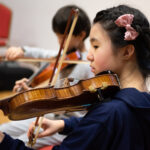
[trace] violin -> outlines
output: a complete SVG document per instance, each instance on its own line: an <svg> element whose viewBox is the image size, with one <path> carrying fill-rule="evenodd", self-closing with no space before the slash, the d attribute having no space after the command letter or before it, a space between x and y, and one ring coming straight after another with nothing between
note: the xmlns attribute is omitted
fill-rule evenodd
<svg viewBox="0 0 150 150"><path fill-rule="evenodd" d="M42 115L47 113L61 111L72 111L79 110L79 109L83 110L96 103L100 101L104 98L110 97L116 92L119 90L119 84L117 76L114 74L104 74L85 80L81 80L77 83L74 85L61 88L55 88L52 86L41 88L33 89L23 92L17 94L6 99L4 99L0 100L0 109L5 113L3 114L8 115L9 119L14 120L19 120L26 119Z"/></svg>
<svg viewBox="0 0 150 150"><path fill-rule="evenodd" d="M32 79L31 84L32 87L34 87L45 81L50 78L50 77L52 74L54 67L55 63L52 63L49 65L40 72L42 73L40 73ZM72 52L66 55L65 60L80 60L81 58L80 52L79 51L76 51ZM63 63L61 67L61 70L64 69L70 65L71 64ZM29 82L31 80L30 78Z"/></svg>

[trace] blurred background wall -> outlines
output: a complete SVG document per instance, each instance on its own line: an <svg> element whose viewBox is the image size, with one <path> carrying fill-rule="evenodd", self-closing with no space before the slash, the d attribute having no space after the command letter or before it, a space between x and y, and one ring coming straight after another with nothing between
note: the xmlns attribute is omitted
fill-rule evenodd
<svg viewBox="0 0 150 150"><path fill-rule="evenodd" d="M61 7L65 5L71 4L75 4L79 6L85 10L89 16L91 20L93 19L97 11L113 6L120 4L127 4L129 5L137 8L144 12L148 18L149 20L150 18L150 1L148 0L95 0L0 0L0 3L2 3L6 5L10 8L12 9L13 14L11 23L10 36L10 45L17 46L27 45L32 46L37 46L42 48L51 49L58 49L57 39L56 38L51 28L51 21L53 16L57 10Z"/></svg>

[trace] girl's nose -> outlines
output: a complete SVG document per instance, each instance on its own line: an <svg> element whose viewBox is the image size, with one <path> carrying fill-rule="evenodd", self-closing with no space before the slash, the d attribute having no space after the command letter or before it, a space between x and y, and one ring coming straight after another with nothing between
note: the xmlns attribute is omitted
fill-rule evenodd
<svg viewBox="0 0 150 150"><path fill-rule="evenodd" d="M94 58L91 52L89 51L87 55L87 59L90 61L93 61Z"/></svg>

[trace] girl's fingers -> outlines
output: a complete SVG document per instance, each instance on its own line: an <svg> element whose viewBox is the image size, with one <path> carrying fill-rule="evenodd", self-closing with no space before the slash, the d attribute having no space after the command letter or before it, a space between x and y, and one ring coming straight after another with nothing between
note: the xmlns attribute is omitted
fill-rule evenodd
<svg viewBox="0 0 150 150"><path fill-rule="evenodd" d="M25 83L23 83L22 86L23 90L27 90L32 89Z"/></svg>
<svg viewBox="0 0 150 150"><path fill-rule="evenodd" d="M27 85L26 83L30 80L26 79L28 78L24 78L15 82L15 85L13 89L13 92L18 92L19 90L19 89L23 88L21 89L26 90L30 89Z"/></svg>
<svg viewBox="0 0 150 150"><path fill-rule="evenodd" d="M27 134L28 137L31 137L29 136L33 133L35 126L35 122L32 122L29 127Z"/></svg>
<svg viewBox="0 0 150 150"><path fill-rule="evenodd" d="M13 89L13 92L17 92L19 88L20 90L21 86L17 85L15 85Z"/></svg>
<svg viewBox="0 0 150 150"><path fill-rule="evenodd" d="M27 78L23 78L23 79L16 81L15 84L20 84L25 83L29 81Z"/></svg>
<svg viewBox="0 0 150 150"><path fill-rule="evenodd" d="M49 130L44 130L46 131L43 131L38 134L38 138L40 138L51 135Z"/></svg>

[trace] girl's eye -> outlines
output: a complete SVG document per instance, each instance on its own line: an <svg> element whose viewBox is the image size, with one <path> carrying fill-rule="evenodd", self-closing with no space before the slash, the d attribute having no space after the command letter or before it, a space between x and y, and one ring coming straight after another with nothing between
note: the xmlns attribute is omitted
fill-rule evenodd
<svg viewBox="0 0 150 150"><path fill-rule="evenodd" d="M95 45L94 47L93 45L94 49L96 49L100 46Z"/></svg>

